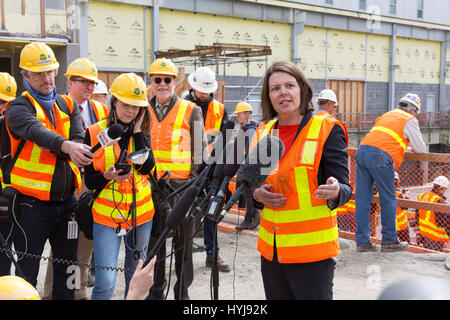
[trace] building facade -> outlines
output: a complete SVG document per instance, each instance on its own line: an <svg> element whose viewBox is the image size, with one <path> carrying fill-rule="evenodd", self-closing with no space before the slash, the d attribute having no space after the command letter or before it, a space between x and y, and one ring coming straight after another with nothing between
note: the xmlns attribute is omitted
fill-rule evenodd
<svg viewBox="0 0 450 320"><path fill-rule="evenodd" d="M237 101L248 98L258 110L258 85L268 65L277 60L290 60L296 62L313 85L315 95L326 87L334 89L340 101L339 113L360 113L379 114L394 108L401 96L407 92L415 92L422 98L424 112L444 112L450 109L450 0L314 0L301 1L249 0L130 0L126 1L42 0L24 1L4 0L2 8L2 29L0 33L0 58L2 70L18 76L18 53L27 42L38 40L46 41L54 48L63 69L77 56L91 57L101 72L100 77L109 84L120 72L136 72L144 77L157 51L188 49L217 43L263 45L269 45L273 54L265 57L244 58L239 61L217 60L210 66L226 84L226 108L232 112ZM178 66L183 66L188 75L198 66L193 58L173 59Z"/></svg>

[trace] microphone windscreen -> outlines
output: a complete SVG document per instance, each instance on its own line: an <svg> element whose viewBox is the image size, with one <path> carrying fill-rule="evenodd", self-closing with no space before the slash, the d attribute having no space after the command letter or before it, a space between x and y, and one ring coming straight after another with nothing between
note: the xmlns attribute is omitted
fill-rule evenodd
<svg viewBox="0 0 450 320"><path fill-rule="evenodd" d="M249 155L244 164L241 165L237 173L237 180L246 184L253 189L260 187L264 182L268 176L276 166L280 160L284 152L285 147L280 139L272 135L268 134L261 139Z"/></svg>
<svg viewBox="0 0 450 320"><path fill-rule="evenodd" d="M118 138L122 135L123 131L123 127L120 124L116 123L110 126L108 130L108 136L113 140Z"/></svg>
<svg viewBox="0 0 450 320"><path fill-rule="evenodd" d="M197 186L192 186L186 189L180 199L176 203L173 208L171 212L166 219L166 226L170 229L174 229L182 222L184 218L195 198L197 193Z"/></svg>
<svg viewBox="0 0 450 320"><path fill-rule="evenodd" d="M236 133L235 140L234 138L233 144L229 143L226 148L226 156L225 163L223 171L225 176L230 177L234 176L238 170L240 165L245 161L245 151L246 139L248 139L250 131L246 132L240 128Z"/></svg>

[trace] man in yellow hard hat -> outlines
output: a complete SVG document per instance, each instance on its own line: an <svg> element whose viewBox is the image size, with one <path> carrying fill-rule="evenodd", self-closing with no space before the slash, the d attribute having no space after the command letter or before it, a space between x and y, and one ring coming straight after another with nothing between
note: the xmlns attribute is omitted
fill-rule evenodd
<svg viewBox="0 0 450 320"><path fill-rule="evenodd" d="M78 234L72 216L73 210L77 204L74 194L75 190L81 190L81 176L78 168L90 164L94 155L90 151L90 147L82 143L84 136L80 113L76 102L72 97L56 95L55 79L59 66L52 49L43 42L33 42L23 48L20 55L20 65L25 91L6 107L6 121L9 133L13 163L8 173L3 170L4 181L20 194L19 201L13 210L18 223L26 236L14 239L15 250L33 255L40 255L47 240L49 240L54 258L76 262L77 256ZM52 295L53 299L73 299L75 285L72 280L74 270L67 264L55 263L53 274L54 283ZM39 260L29 257L23 257L18 262L28 282L36 287L39 270Z"/></svg>
<svg viewBox="0 0 450 320"><path fill-rule="evenodd" d="M15 79L9 74L5 72L1 72L0 75L0 115L3 115L7 103L15 99L16 97L17 85Z"/></svg>
<svg viewBox="0 0 450 320"><path fill-rule="evenodd" d="M81 117L84 130L91 125L107 117L109 113L108 107L101 102L90 99L95 87L99 80L97 68L93 61L87 58L78 58L70 63L64 76L66 77L69 90L68 95L77 102ZM85 265L89 264L93 249L93 243L92 239L87 239L83 232L80 232L78 246L78 262L80 262L80 288L75 290L75 300L83 300L88 299L87 291L88 277L88 269ZM44 295L43 299L50 299L52 284L52 262L49 262L46 277L44 289ZM84 178L84 170L80 168L83 186L82 191L80 195L89 190L85 187Z"/></svg>
<svg viewBox="0 0 450 320"><path fill-rule="evenodd" d="M236 115L236 119L240 126L240 129L243 134L245 138L245 156L247 156L249 151L249 145L253 135L256 130L258 124L252 120L252 106L245 101L240 101L236 106L234 113ZM250 230L255 228L259 225L260 219L260 215L259 210L255 208L251 205L250 206L246 203L244 195L242 196L239 202L239 207L242 208L247 207L244 219L241 223L236 226L236 230Z"/></svg>
<svg viewBox="0 0 450 320"><path fill-rule="evenodd" d="M178 75L176 67L170 59L161 58L154 61L151 65L148 75L150 79L150 88L155 96L150 101L151 127L151 146L154 153L156 174L159 180L166 172L170 172L170 183L174 190L182 186L194 177L199 166L207 156L207 138L205 132L201 108L189 101L179 98L175 93L176 79ZM187 219L177 228L173 239L175 246L175 263L177 279L174 288L175 299L189 299L188 288L193 280L192 239L194 232L194 224L192 219ZM158 258L155 267L155 283L150 292L150 299L162 299L166 285L165 272L165 245L163 244L158 254ZM165 221L157 209L152 230L152 238L157 239L162 229L158 222ZM153 247L152 240L148 248Z"/></svg>
<svg viewBox="0 0 450 320"><path fill-rule="evenodd" d="M9 74L3 71L0 75L0 129L5 136L0 136L0 142L1 146L0 150L2 157L9 152L6 142L7 135L6 128L4 121L4 111L9 102L16 98L17 85L15 79ZM12 248L13 239L12 235L8 237L12 229L13 225L11 219L0 214L0 232L6 240L8 247ZM5 275L9 275L11 271L11 264L12 262L5 252L0 252L0 276ZM5 162L3 158L0 159L0 168L4 161ZM0 181L3 181L3 177L0 169Z"/></svg>
<svg viewBox="0 0 450 320"><path fill-rule="evenodd" d="M228 116L223 104L213 98L218 86L214 73L209 67L200 67L188 76L188 81L191 87L188 94L185 99L193 102L201 107L205 126L205 130L208 138L208 153L211 154L213 147L213 143L217 135L224 126L224 122L227 120ZM214 248L216 244L217 256L218 271L225 272L230 272L230 266L223 261L219 254L219 245L214 241L215 237L215 223L209 219L203 219L203 233L206 255L205 265L210 268L213 266Z"/></svg>

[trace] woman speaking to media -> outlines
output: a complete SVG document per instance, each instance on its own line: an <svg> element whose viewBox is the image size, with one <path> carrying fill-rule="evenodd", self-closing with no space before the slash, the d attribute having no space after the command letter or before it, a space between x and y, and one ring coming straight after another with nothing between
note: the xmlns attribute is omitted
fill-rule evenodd
<svg viewBox="0 0 450 320"><path fill-rule="evenodd" d="M265 134L277 135L285 146L285 151L278 165L260 188L255 189L253 195L257 206L262 207L257 248L261 255L261 269L265 292L267 299L332 299L332 291L335 263L333 258L340 253L336 215L332 210L346 203L351 197L351 188L348 182L348 160L345 134L334 118L313 115L312 98L313 94L311 86L300 69L294 63L282 61L273 64L266 72L261 95L262 123L252 138L251 150Z"/></svg>

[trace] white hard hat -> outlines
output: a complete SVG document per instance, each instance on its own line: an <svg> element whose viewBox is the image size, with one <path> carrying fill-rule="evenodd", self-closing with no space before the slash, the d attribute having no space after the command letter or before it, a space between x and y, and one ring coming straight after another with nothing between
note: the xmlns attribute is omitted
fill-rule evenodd
<svg viewBox="0 0 450 320"><path fill-rule="evenodd" d="M108 94L108 90L105 83L101 80L99 79L94 87L93 95L94 94Z"/></svg>
<svg viewBox="0 0 450 320"><path fill-rule="evenodd" d="M336 95L332 90L328 89L325 89L320 92L318 98L315 100L329 100L335 102L335 105L338 105L338 103Z"/></svg>
<svg viewBox="0 0 450 320"><path fill-rule="evenodd" d="M218 86L215 76L214 72L210 68L206 67L201 67L193 73L188 76L188 81L192 88L200 92L205 93L212 93L216 91Z"/></svg>
<svg viewBox="0 0 450 320"><path fill-rule="evenodd" d="M405 96L400 99L400 102L410 103L411 104L418 109L418 112L420 112L421 103L421 99L420 98L417 94L407 93Z"/></svg>
<svg viewBox="0 0 450 320"><path fill-rule="evenodd" d="M448 189L449 187L449 179L444 176L439 176L432 182L435 184Z"/></svg>

